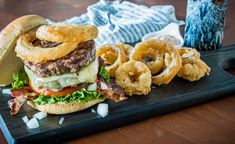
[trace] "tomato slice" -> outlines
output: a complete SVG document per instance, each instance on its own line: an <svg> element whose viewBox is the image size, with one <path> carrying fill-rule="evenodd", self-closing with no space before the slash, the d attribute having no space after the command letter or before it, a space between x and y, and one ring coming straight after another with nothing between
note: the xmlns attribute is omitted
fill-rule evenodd
<svg viewBox="0 0 235 144"><path fill-rule="evenodd" d="M65 95L70 94L83 88L85 88L89 85L88 84L84 83L72 86L66 87L59 91L54 91L49 89L45 89L41 87L37 88L33 88L31 84L31 82L29 82L30 87L37 93L42 94L46 96L67 96Z"/></svg>

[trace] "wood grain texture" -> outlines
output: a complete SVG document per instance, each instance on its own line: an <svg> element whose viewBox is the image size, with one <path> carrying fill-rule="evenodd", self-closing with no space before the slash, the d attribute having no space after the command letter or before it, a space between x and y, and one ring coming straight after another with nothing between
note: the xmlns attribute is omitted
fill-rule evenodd
<svg viewBox="0 0 235 144"><path fill-rule="evenodd" d="M116 144L135 143L157 143L161 144L168 143L219 143L235 143L235 95L222 99L197 106L162 116L160 116L137 123L119 128L107 131L90 136L68 142L69 143L80 143L87 144L108 143ZM87 6L97 1L98 0L81 1L83 0L46 0L42 1L30 0L0 0L0 29L1 29L14 19L22 15L29 14L38 14L54 20L62 20L74 16L82 14L85 10ZM230 0L227 14L225 30L224 45L230 45L235 43L235 23L234 19L235 15L235 10L233 6L235 6L235 1ZM130 0L133 2L140 4L144 4L148 6L159 4L171 4L175 6L178 19L185 19L186 4L186 0L182 1L168 0L150 0L146 1L140 0ZM0 132L0 143L6 143L4 136ZM234 74L235 70L230 70L230 72Z"/></svg>

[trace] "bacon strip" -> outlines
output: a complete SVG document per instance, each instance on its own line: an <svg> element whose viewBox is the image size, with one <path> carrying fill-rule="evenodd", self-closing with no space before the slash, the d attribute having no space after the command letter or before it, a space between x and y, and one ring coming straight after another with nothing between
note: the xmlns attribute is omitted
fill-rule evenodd
<svg viewBox="0 0 235 144"><path fill-rule="evenodd" d="M19 111L22 106L27 102L27 97L21 96L19 96L15 98L8 101L8 104L11 109L10 114L12 115L16 115Z"/></svg>
<svg viewBox="0 0 235 144"><path fill-rule="evenodd" d="M121 87L115 84L114 82L106 83L104 79L98 75L97 82L98 87L97 92L104 96L106 98L114 101L117 102L123 101L127 99L127 98L123 92ZM99 62L99 69L106 64L104 64L104 59L101 57L98 58ZM101 87L101 82L105 84L109 88L106 90L102 90Z"/></svg>
<svg viewBox="0 0 235 144"><path fill-rule="evenodd" d="M105 82L103 78L99 77L98 80L97 84L98 86L97 92L104 96L106 98L114 101L117 102L123 101L127 99L127 97L125 97L125 95L122 90L121 87L112 82L108 83ZM106 84L107 88L108 88L107 90L103 90L99 87L101 87L101 82L105 84Z"/></svg>
<svg viewBox="0 0 235 144"><path fill-rule="evenodd" d="M37 93L33 92L33 90L28 86L23 87L18 89L12 89L11 92L12 97L13 97L15 98L10 100L9 99L8 104L11 109L10 114L12 115L16 115L19 111L22 106L26 103L28 98L33 97L38 95Z"/></svg>
<svg viewBox="0 0 235 144"><path fill-rule="evenodd" d="M25 94L32 93L34 92L32 88L29 86L24 86L24 87L17 89L12 89L11 91L11 95L12 97L16 97L21 96Z"/></svg>
<svg viewBox="0 0 235 144"><path fill-rule="evenodd" d="M104 66L104 59L102 57L98 57L98 59L99 67L98 65L99 69L103 66Z"/></svg>

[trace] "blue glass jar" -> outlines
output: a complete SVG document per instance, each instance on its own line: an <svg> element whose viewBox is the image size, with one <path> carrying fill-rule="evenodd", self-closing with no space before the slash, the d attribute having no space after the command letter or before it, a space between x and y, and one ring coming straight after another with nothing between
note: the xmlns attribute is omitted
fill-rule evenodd
<svg viewBox="0 0 235 144"><path fill-rule="evenodd" d="M222 47L222 43L224 32L225 16L227 8L228 2L228 0L188 0L187 7L187 13L185 30L184 37L184 45L188 47L192 47L197 49L200 50L210 50L217 49L221 47Z"/></svg>

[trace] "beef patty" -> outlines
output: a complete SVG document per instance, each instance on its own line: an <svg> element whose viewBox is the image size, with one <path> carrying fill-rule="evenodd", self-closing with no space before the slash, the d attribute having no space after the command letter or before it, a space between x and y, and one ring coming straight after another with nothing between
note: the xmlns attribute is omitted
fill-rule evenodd
<svg viewBox="0 0 235 144"><path fill-rule="evenodd" d="M33 72L38 76L41 77L46 77L50 76L63 74L73 72L78 72L84 67L88 65L93 61L94 61L96 57L95 54L96 50L95 49L95 44L93 40L83 42L79 44L75 50L65 56L55 60L51 60L43 62L33 62L25 61L24 64ZM57 43L50 42L44 41L36 41L36 44L34 41L33 45L40 45L40 46L45 48L49 48L56 45L60 45Z"/></svg>

